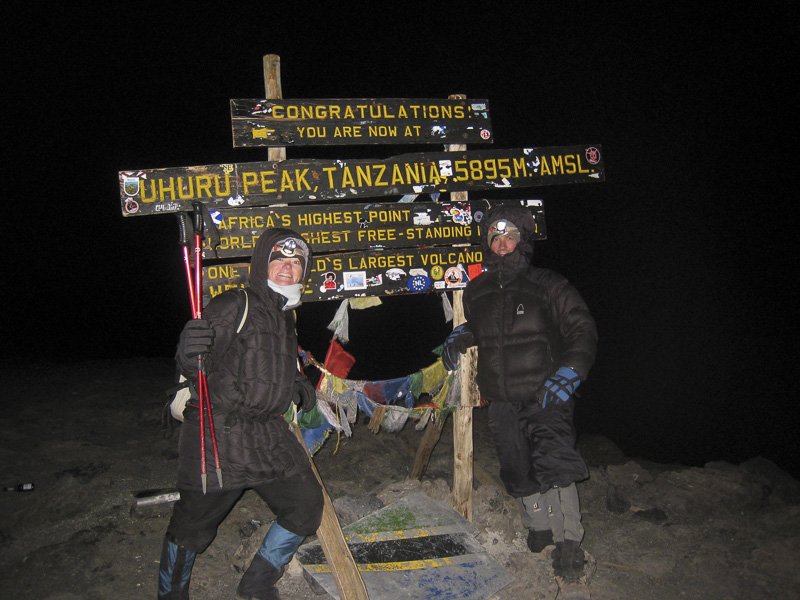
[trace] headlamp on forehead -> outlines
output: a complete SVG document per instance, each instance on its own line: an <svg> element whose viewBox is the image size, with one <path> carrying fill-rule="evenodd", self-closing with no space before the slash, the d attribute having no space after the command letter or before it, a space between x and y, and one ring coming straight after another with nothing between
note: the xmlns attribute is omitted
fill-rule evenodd
<svg viewBox="0 0 800 600"><path fill-rule="evenodd" d="M280 257L275 255L276 252L280 252L280 254L286 257L296 257L306 258L306 251L298 244L296 240L292 238L287 239L279 242L273 246L271 259L273 260Z"/></svg>
<svg viewBox="0 0 800 600"><path fill-rule="evenodd" d="M507 235L511 237L518 243L520 240L520 233L518 228L511 222L503 219L495 221L489 226L488 235L489 244L490 246L497 236Z"/></svg>

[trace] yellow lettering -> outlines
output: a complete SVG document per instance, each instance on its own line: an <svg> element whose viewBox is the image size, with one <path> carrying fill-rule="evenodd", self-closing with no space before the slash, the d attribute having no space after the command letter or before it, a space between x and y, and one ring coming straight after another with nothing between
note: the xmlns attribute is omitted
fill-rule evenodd
<svg viewBox="0 0 800 600"><path fill-rule="evenodd" d="M401 185L405 184L402 178L402 173L398 164L394 164L393 166L392 181L392 185L397 185L397 184Z"/></svg>
<svg viewBox="0 0 800 600"><path fill-rule="evenodd" d="M421 176L418 163L413 164L413 171L412 168L412 164L406 163L405 166L405 174L407 178L407 184L415 183L419 184L422 183L422 176Z"/></svg>
<svg viewBox="0 0 800 600"><path fill-rule="evenodd" d="M335 189L335 187L333 178L333 174L337 168L333 167L323 167L323 171L327 173L328 177L329 185L329 189Z"/></svg>
<svg viewBox="0 0 800 600"><path fill-rule="evenodd" d="M342 170L342 187L353 187L355 184L349 167L345 165Z"/></svg>
<svg viewBox="0 0 800 600"><path fill-rule="evenodd" d="M281 192L286 191L295 191L293 185L290 173L287 171L283 171L282 173L280 190Z"/></svg>
<svg viewBox="0 0 800 600"><path fill-rule="evenodd" d="M216 196L230 196L230 183L229 174L226 173L224 176L225 180L225 189L220 191L219 182L220 178L217 174L214 179Z"/></svg>
<svg viewBox="0 0 800 600"><path fill-rule="evenodd" d="M184 193L184 188L182 178L178 176L177 180L178 184L178 195L180 199L190 199L194 198L194 186L192 177L187 177L188 185L188 192Z"/></svg>
<svg viewBox="0 0 800 600"><path fill-rule="evenodd" d="M242 175L242 179L244 194L248 195L250 186L256 185L258 181L258 177L256 173L252 172L243 172Z"/></svg>
<svg viewBox="0 0 800 600"><path fill-rule="evenodd" d="M162 202L165 200L165 192L168 192L170 196L169 200L174 200L175 196L174 179L169 177L169 185L164 185L164 179L158 179L159 187L159 197Z"/></svg>
<svg viewBox="0 0 800 600"><path fill-rule="evenodd" d="M386 165L374 165L374 168L378 169L378 174L375 180L375 186L389 186L388 182L382 179L384 174L386 170Z"/></svg>
<svg viewBox="0 0 800 600"><path fill-rule="evenodd" d="M357 165L356 168L357 179L358 183L358 187L368 186L371 187L372 185L372 179L370 169L368 165L363 167Z"/></svg>
<svg viewBox="0 0 800 600"><path fill-rule="evenodd" d="M275 171L261 171L260 175L262 194L263 193L277 192L277 189L269 186L274 185L275 181L274 179L268 179L267 177L271 175L275 175Z"/></svg>
<svg viewBox="0 0 800 600"><path fill-rule="evenodd" d="M197 196L198 198L202 196L202 192L205 191L205 195L208 197L212 197L211 190L211 186L212 184L210 176L206 175L201 175L196 177L196 184Z"/></svg>
<svg viewBox="0 0 800 600"><path fill-rule="evenodd" d="M541 174L544 175L552 175L545 156L541 156ZM516 163L515 166L516 168Z"/></svg>

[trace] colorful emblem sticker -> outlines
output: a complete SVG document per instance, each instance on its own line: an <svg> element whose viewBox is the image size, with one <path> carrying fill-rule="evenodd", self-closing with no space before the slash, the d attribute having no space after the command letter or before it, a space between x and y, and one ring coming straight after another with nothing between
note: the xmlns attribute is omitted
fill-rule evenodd
<svg viewBox="0 0 800 600"><path fill-rule="evenodd" d="M139 193L140 185L140 178L137 176L132 176L123 174L123 189L126 195L130 196L134 196Z"/></svg>
<svg viewBox="0 0 800 600"><path fill-rule="evenodd" d="M431 276L435 279L442 279L444 272L443 267L439 265L437 265L432 268L431 272Z"/></svg>
<svg viewBox="0 0 800 600"><path fill-rule="evenodd" d="M469 225L472 221L471 209L469 207L463 208L452 207L449 209L449 213L454 223L462 225Z"/></svg>
<svg viewBox="0 0 800 600"><path fill-rule="evenodd" d="M587 161L591 164L598 164L600 161L600 153L598 149L594 147L589 147L585 152Z"/></svg>
<svg viewBox="0 0 800 600"><path fill-rule="evenodd" d="M394 281L398 281L402 278L406 276L406 274L404 270L397 268L393 268L386 271L386 275L390 280Z"/></svg>
<svg viewBox="0 0 800 600"><path fill-rule="evenodd" d="M448 287L453 287L461 285L463 280L462 273L461 269L457 267L449 267L445 273L444 279Z"/></svg>
<svg viewBox="0 0 800 600"><path fill-rule="evenodd" d="M421 292L427 290L430 285L430 279L424 276L419 275L411 278L409 282L409 289L416 292Z"/></svg>
<svg viewBox="0 0 800 600"><path fill-rule="evenodd" d="M358 271L354 272L344 272L344 289L348 290L367 289L366 276L366 271Z"/></svg>
<svg viewBox="0 0 800 600"><path fill-rule="evenodd" d="M376 276L368 277L366 282L368 286L372 287L373 286L379 286L383 284L382 279L383 275L379 274L374 275Z"/></svg>
<svg viewBox="0 0 800 600"><path fill-rule="evenodd" d="M335 291L337 287L336 278L336 274L330 271L323 274L324 280L320 288L320 292L325 293L329 291Z"/></svg>
<svg viewBox="0 0 800 600"><path fill-rule="evenodd" d="M133 214L139 211L139 204L134 200L130 198L126 200L125 207L126 212Z"/></svg>
<svg viewBox="0 0 800 600"><path fill-rule="evenodd" d="M209 214L214 224L219 227L221 225L222 221L222 214L220 211L216 210L209 210Z"/></svg>
<svg viewBox="0 0 800 600"><path fill-rule="evenodd" d="M491 134L488 130L484 129L482 129L480 133L481 138L485 140L490 138Z"/></svg>
<svg viewBox="0 0 800 600"><path fill-rule="evenodd" d="M476 223L480 223L483 219L484 215L483 211L476 211L474 217Z"/></svg>

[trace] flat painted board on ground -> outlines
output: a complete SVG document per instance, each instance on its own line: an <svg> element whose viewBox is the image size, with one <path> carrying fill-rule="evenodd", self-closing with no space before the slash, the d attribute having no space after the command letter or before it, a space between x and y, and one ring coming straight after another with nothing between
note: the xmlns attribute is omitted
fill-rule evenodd
<svg viewBox="0 0 800 600"><path fill-rule="evenodd" d="M347 198L396 196L445 192L604 182L604 167L600 145L569 146L409 154L383 159L313 160L309 159L127 171L118 173L123 217L189 211L193 202L201 201L210 209L220 209L288 203L307 203L340 201Z"/></svg>
<svg viewBox="0 0 800 600"><path fill-rule="evenodd" d="M478 600L489 598L511 582L514 578L477 542L478 529L455 510L418 492L401 499L344 528L343 532L365 584L371 600L450 598L468 598ZM306 572L331 595L338 599L338 590L319 544L315 542L302 545L295 555Z"/></svg>
<svg viewBox="0 0 800 600"><path fill-rule="evenodd" d="M488 100L414 99L369 99L260 99L234 99L230 101L233 142L233 147L273 147L337 145L453 143L460 144L491 143L492 139Z"/></svg>
<svg viewBox="0 0 800 600"><path fill-rule="evenodd" d="M491 206L523 205L529 209L534 219L535 229L534 240L546 239L544 208L542 200L493 200L477 199L464 202L404 202L307 206L299 205L212 210L211 215L219 233L220 243L215 252L211 249L209 239L204 240L203 259L249 258L258 238L266 228L283 227L296 231L308 242L315 254L356 249L390 248L480 243L482 218Z"/></svg>
<svg viewBox="0 0 800 600"><path fill-rule="evenodd" d="M303 302L331 300L353 297L399 295L459 289L463 289L470 280L481 273L482 251L479 245L461 247L445 246L422 248L403 248L327 254L313 257L310 275L305 284ZM235 263L203 266L203 301L204 305L213 297L228 289L244 287L248 284L249 263Z"/></svg>

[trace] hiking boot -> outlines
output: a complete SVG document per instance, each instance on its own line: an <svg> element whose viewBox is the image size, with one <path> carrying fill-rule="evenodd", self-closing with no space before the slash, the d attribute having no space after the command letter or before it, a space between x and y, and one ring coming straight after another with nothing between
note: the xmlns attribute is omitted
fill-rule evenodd
<svg viewBox="0 0 800 600"><path fill-rule="evenodd" d="M555 578L559 589L558 600L590 600L591 596L588 586L583 578L568 578L557 576Z"/></svg>
<svg viewBox="0 0 800 600"><path fill-rule="evenodd" d="M282 569L278 569L258 554L256 554L253 559L250 565L243 575L237 588L237 597L246 600L280 600L280 596L275 585L282 575Z"/></svg>
<svg viewBox="0 0 800 600"><path fill-rule="evenodd" d="M585 555L583 550L580 546L580 542L568 539L563 542L555 542L555 548L550 556L553 558L553 567L555 575L569 579L577 579L584 575Z"/></svg>
<svg viewBox="0 0 800 600"><path fill-rule="evenodd" d="M542 552L546 547L554 544L552 532L551 530L529 530L527 538L527 545L531 552L538 553Z"/></svg>

